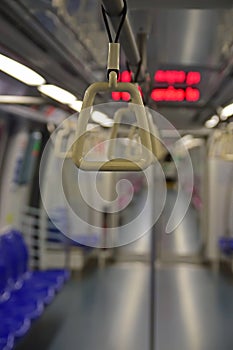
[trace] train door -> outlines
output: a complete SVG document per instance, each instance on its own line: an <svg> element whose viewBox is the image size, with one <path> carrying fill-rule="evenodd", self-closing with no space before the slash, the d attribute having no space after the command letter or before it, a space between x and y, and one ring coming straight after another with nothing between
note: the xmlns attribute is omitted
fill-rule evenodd
<svg viewBox="0 0 233 350"><path fill-rule="evenodd" d="M185 144L189 152L189 156L192 162L193 182L189 177L185 176L186 168L186 161L185 156L179 150L179 148L176 149L176 158L175 163L171 158L169 163L173 163L173 166L166 166L165 175L167 170L168 188L167 199L162 217L162 226L165 227L168 220L175 205L178 192L178 183L177 172L182 172L184 180L180 184L180 189L183 200L185 201L188 195L191 194L191 201L186 215L174 231L169 234L162 234L160 238L159 255L161 260L178 260L198 261L203 258L204 249L206 241L206 194L204 190L207 170L206 165L206 144L204 139L190 136L182 139ZM178 208L178 212L184 210Z"/></svg>

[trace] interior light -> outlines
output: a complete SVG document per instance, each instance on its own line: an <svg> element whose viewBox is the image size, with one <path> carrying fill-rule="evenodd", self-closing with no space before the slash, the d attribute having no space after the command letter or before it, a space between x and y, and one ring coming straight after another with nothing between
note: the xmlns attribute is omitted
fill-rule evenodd
<svg viewBox="0 0 233 350"><path fill-rule="evenodd" d="M186 144L190 142L193 138L193 136L188 134L184 136L179 140L184 144Z"/></svg>
<svg viewBox="0 0 233 350"><path fill-rule="evenodd" d="M109 118L107 119L102 123L101 122L101 126L105 127L109 127L109 128L113 126L114 122L114 120Z"/></svg>
<svg viewBox="0 0 233 350"><path fill-rule="evenodd" d="M230 104L224 107L221 111L220 116L221 120L225 120L231 116L233 115L233 103Z"/></svg>
<svg viewBox="0 0 233 350"><path fill-rule="evenodd" d="M199 138L195 138L191 135L186 135L181 138L181 139L176 142L176 150L183 153L184 152L184 148L186 149L190 149L201 146L203 143L203 139Z"/></svg>
<svg viewBox="0 0 233 350"><path fill-rule="evenodd" d="M99 111L93 111L91 115L92 120L97 123L104 127L112 127L114 122L112 119L111 119L105 114Z"/></svg>
<svg viewBox="0 0 233 350"><path fill-rule="evenodd" d="M64 104L69 104L69 105L76 101L76 97L74 95L67 91L57 86L49 84L45 84L38 87L38 90L45 95L55 100Z"/></svg>
<svg viewBox="0 0 233 350"><path fill-rule="evenodd" d="M82 107L82 102L81 100L77 100L72 103L68 105L70 106L70 107L75 110L75 111L80 112Z"/></svg>
<svg viewBox="0 0 233 350"><path fill-rule="evenodd" d="M88 123L87 127L87 131L89 131L96 128L96 124L92 123Z"/></svg>
<svg viewBox="0 0 233 350"><path fill-rule="evenodd" d="M214 128L219 122L219 117L216 115L213 116L208 120L205 122L205 127L210 128Z"/></svg>
<svg viewBox="0 0 233 350"><path fill-rule="evenodd" d="M8 57L1 54L0 55L0 70L18 80L28 85L33 86L39 86L45 83L45 79L37 73L31 69L24 65Z"/></svg>

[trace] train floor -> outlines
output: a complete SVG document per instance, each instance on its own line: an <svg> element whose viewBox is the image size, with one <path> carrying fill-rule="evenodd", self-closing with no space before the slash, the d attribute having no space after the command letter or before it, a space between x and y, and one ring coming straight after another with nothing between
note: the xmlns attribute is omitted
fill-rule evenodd
<svg viewBox="0 0 233 350"><path fill-rule="evenodd" d="M16 345L16 350L135 350L148 350L149 328L149 269L147 264L138 262L129 263L118 263L104 268L92 270L79 279L72 279L47 309L39 320L35 322L28 334ZM157 326L156 335L157 343L156 350L229 350L233 348L233 282L230 276L223 274L216 274L206 267L184 264L175 265L162 265L157 267L157 283L156 288L157 306L156 310Z"/></svg>

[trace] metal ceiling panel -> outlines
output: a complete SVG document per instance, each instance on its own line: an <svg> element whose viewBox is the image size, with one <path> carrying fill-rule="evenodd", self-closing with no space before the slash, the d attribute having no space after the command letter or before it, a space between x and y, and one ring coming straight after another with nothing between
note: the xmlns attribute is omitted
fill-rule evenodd
<svg viewBox="0 0 233 350"><path fill-rule="evenodd" d="M209 9L232 8L232 0L177 0L155 0L157 1L149 0L128 0L129 6L132 9L145 9L149 10L157 8L179 9Z"/></svg>

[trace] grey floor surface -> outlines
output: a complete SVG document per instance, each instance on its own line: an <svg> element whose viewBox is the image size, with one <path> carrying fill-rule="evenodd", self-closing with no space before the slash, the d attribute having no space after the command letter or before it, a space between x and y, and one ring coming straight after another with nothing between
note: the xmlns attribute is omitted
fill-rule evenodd
<svg viewBox="0 0 233 350"><path fill-rule="evenodd" d="M92 271L80 280L72 280L66 286L31 329L25 338L18 343L16 350L143 350L148 349L148 304L149 270L145 263L125 263L110 266L102 270ZM157 309L156 313L158 322L156 350L233 350L233 282L230 278L223 275L216 276L208 269L192 265L160 266L157 271Z"/></svg>

